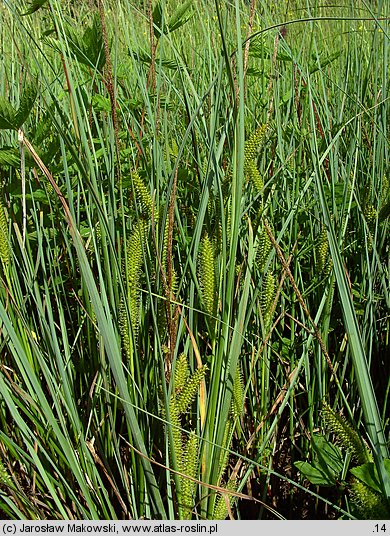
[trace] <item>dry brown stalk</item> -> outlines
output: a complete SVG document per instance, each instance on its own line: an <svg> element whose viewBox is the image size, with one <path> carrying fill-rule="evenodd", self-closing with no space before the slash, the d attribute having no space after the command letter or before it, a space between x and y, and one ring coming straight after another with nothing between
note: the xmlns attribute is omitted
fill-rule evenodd
<svg viewBox="0 0 390 536"><path fill-rule="evenodd" d="M107 79L105 83L109 94L110 100L111 110L115 140L117 161L116 172L118 184L121 176L120 163L120 155L119 130L117 116L117 106L114 87L112 69L111 58L106 29L104 8L102 0L98 0L98 6L103 38L106 63L105 67L107 74Z"/></svg>

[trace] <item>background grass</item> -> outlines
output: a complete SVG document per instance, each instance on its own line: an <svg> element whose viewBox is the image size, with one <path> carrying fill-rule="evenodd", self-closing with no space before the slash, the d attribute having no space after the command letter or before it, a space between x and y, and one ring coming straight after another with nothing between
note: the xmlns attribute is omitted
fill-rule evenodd
<svg viewBox="0 0 390 536"><path fill-rule="evenodd" d="M4 516L29 519L234 518L243 519L373 517L373 507L360 505L349 469L355 465L352 448L342 450L343 468L328 487L311 484L293 462L316 460L314 439L319 432L333 444L340 440L324 426L321 411L324 400L345 416L369 450L375 485L368 490L385 508L390 494L388 458L389 418L389 297L388 2L345 1L337 6L327 2L215 2L199 0L179 6L174 2L71 2L55 0L22 3L5 0L0 8L1 49L0 76L0 172L1 176L0 253L2 267L0 401L1 506ZM179 362L188 364L189 370L180 381Z"/></svg>

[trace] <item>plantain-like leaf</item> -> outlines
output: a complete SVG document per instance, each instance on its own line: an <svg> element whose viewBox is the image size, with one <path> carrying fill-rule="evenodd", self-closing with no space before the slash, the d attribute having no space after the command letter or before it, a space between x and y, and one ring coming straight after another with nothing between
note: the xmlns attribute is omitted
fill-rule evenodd
<svg viewBox="0 0 390 536"><path fill-rule="evenodd" d="M29 15L40 9L43 5L47 3L48 0L31 0L33 1L29 2L29 6L30 6L26 12L21 15L23 16Z"/></svg>
<svg viewBox="0 0 390 536"><path fill-rule="evenodd" d="M344 464L343 457L341 450L337 447L326 440L326 438L319 434L313 434L312 439L314 449L318 459L319 464L325 472L334 472L337 476L341 473Z"/></svg>
<svg viewBox="0 0 390 536"><path fill-rule="evenodd" d="M333 476L326 473L320 468L307 462L300 461L298 462L294 462L294 464L304 477L306 477L312 484L317 485L328 487L333 487L335 484L335 480Z"/></svg>
<svg viewBox="0 0 390 536"><path fill-rule="evenodd" d="M294 464L298 469L312 484L324 486L334 486L339 478L344 465L342 453L339 448L333 445L326 440L326 438L319 434L314 434L312 438L313 445L314 459L312 463L304 462L295 462Z"/></svg>
<svg viewBox="0 0 390 536"><path fill-rule="evenodd" d="M37 87L36 83L32 83L25 86L21 97L20 104L15 116L15 127L20 128L27 118L31 111L37 96Z"/></svg>
<svg viewBox="0 0 390 536"><path fill-rule="evenodd" d="M0 97L0 129L15 129L17 128L15 124L16 111L14 107L10 104L8 100L1 96Z"/></svg>
<svg viewBox="0 0 390 536"><path fill-rule="evenodd" d="M24 197L27 201L31 201L33 199L38 202L46 204L46 205L49 204L49 201L47 193L43 190L38 188L31 192L23 195L19 190L19 192L13 191L12 193L12 197L16 199L18 199Z"/></svg>

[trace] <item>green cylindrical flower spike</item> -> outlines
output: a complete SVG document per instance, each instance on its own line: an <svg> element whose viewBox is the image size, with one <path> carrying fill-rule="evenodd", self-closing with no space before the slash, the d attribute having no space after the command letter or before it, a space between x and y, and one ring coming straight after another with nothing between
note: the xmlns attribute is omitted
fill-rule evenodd
<svg viewBox="0 0 390 536"><path fill-rule="evenodd" d="M263 193L264 185L264 181L259 171L255 162L256 161L252 161L248 163L248 167L247 169L248 173L248 177L252 182L254 186L257 193L261 194Z"/></svg>
<svg viewBox="0 0 390 536"><path fill-rule="evenodd" d="M255 160L259 149L263 140L268 129L268 124L264 124L259 126L253 134L249 138L245 143L244 154L244 173L248 176L250 172L250 166L252 162L256 164Z"/></svg>
<svg viewBox="0 0 390 536"><path fill-rule="evenodd" d="M245 399L244 394L244 386L242 372L239 365L234 379L233 388L232 407L231 412L234 419L239 418L243 414L244 410L244 403Z"/></svg>
<svg viewBox="0 0 390 536"><path fill-rule="evenodd" d="M214 507L213 519L218 520L225 520L228 516L228 504L230 509L235 501L235 497L229 494L219 494ZM236 480L232 480L227 483L226 489L230 491L236 491L237 487L237 483Z"/></svg>
<svg viewBox="0 0 390 536"><path fill-rule="evenodd" d="M137 170L132 173L132 177L135 193L136 199L140 206L142 214L151 218L153 211L153 203L152 198L149 191L146 187L143 181L139 175Z"/></svg>
<svg viewBox="0 0 390 536"><path fill-rule="evenodd" d="M323 403L322 414L326 428L334 434L339 445L346 450L349 450L355 461L359 464L367 463L372 461L372 457L371 454L358 434L344 418L340 415L335 413L328 404Z"/></svg>
<svg viewBox="0 0 390 536"><path fill-rule="evenodd" d="M222 446L219 463L219 467L218 480L219 484L222 479L228 465L229 457L229 443L230 443L233 426L233 420L230 414L225 426L224 433L221 448Z"/></svg>
<svg viewBox="0 0 390 536"><path fill-rule="evenodd" d="M261 224L261 230L259 238L258 246L257 250L256 259L258 267L261 272L264 268L268 258L270 252L272 247L270 239L266 230L262 222Z"/></svg>
<svg viewBox="0 0 390 536"><path fill-rule="evenodd" d="M215 263L214 246L207 233L203 238L201 242L199 267L201 284L202 284L202 296L206 312L211 316L215 316L215 305L216 301L215 296L216 291L215 286Z"/></svg>
<svg viewBox="0 0 390 536"><path fill-rule="evenodd" d="M328 255L328 257L324 271L324 276L329 276L332 271L333 267L333 262L332 258Z"/></svg>
<svg viewBox="0 0 390 536"><path fill-rule="evenodd" d="M226 245L227 249L229 248L231 236L231 198L227 198L224 202L223 209L225 220L225 233ZM222 220L219 220L215 238L215 242L218 249L220 252L222 245Z"/></svg>
<svg viewBox="0 0 390 536"><path fill-rule="evenodd" d="M132 351L131 339L130 334L130 328L126 312L125 304L123 299L121 299L119 307L119 325L120 331L122 338L122 346L128 359L131 359Z"/></svg>
<svg viewBox="0 0 390 536"><path fill-rule="evenodd" d="M171 446L175 453L176 461L178 469L181 472L183 469L183 453L182 436L180 428L181 426L180 419L179 417L180 413L178 410L175 397L171 396L169 403L170 421L172 428L172 436L173 442Z"/></svg>
<svg viewBox="0 0 390 536"><path fill-rule="evenodd" d="M269 272L265 276L263 280L261 299L261 306L265 324L268 324L271 319L269 315L270 315L270 311L273 301L275 297L275 280L273 274Z"/></svg>
<svg viewBox="0 0 390 536"><path fill-rule="evenodd" d="M355 478L352 479L350 492L352 504L356 507L360 519L373 519L384 520L389 518L389 511L384 497L361 481Z"/></svg>
<svg viewBox="0 0 390 536"><path fill-rule="evenodd" d="M0 462L0 484L4 486L11 487L13 486L13 481L12 481L7 469L1 461Z"/></svg>
<svg viewBox="0 0 390 536"><path fill-rule="evenodd" d="M194 399L200 384L205 375L207 371L207 366L205 365L194 372L186 383L179 395L176 398L176 407L179 414L181 414L188 410L188 408Z"/></svg>
<svg viewBox="0 0 390 536"><path fill-rule="evenodd" d="M136 333L137 331L139 320L138 318L139 314L140 285L139 279L141 272L143 257L143 251L142 246L146 236L147 223L141 220L136 223L135 228L127 243L126 275L127 291L127 297L133 331Z"/></svg>
<svg viewBox="0 0 390 536"><path fill-rule="evenodd" d="M184 449L183 460L183 466L185 469L185 473L188 477L195 478L198 464L199 442L195 432L192 431L189 436L188 440ZM180 507L181 511L181 519L191 519L194 505L194 498L196 490L196 482L182 476L180 477L181 483L181 503Z"/></svg>
<svg viewBox="0 0 390 536"><path fill-rule="evenodd" d="M327 233L325 227L323 227L319 236L317 240L316 251L316 270L318 274L322 273L326 266L326 262L328 254L329 245Z"/></svg>
<svg viewBox="0 0 390 536"><path fill-rule="evenodd" d="M188 375L188 361L186 355L183 353L179 355L176 361L175 371L174 376L174 382L175 392L178 393L183 389L186 383Z"/></svg>
<svg viewBox="0 0 390 536"><path fill-rule="evenodd" d="M376 208L371 204L367 204L364 210L364 214L366 221L369 233L368 240L368 251L370 252L372 251L372 247L373 237L375 232L375 228L378 215Z"/></svg>
<svg viewBox="0 0 390 536"><path fill-rule="evenodd" d="M10 250L8 236L8 225L4 207L0 193L0 259L3 265L4 266L8 266L10 261Z"/></svg>
<svg viewBox="0 0 390 536"><path fill-rule="evenodd" d="M376 209L373 205L369 204L371 205L366 205L364 213L369 231L373 234L375 227L377 216L377 211Z"/></svg>
<svg viewBox="0 0 390 536"><path fill-rule="evenodd" d="M181 420L182 414L186 412L196 394L200 384L207 370L207 366L197 369L188 379L188 360L183 352L176 360L174 376L173 394L171 396L169 402L170 423L172 428L172 437L170 441L171 460L176 459L176 463L178 471L183 474L178 476L178 488L176 488L179 510L180 519L191 519L196 489L196 482L190 479L195 479L197 471L199 456L199 442L194 430L189 435L187 442L183 436L180 429L182 425Z"/></svg>

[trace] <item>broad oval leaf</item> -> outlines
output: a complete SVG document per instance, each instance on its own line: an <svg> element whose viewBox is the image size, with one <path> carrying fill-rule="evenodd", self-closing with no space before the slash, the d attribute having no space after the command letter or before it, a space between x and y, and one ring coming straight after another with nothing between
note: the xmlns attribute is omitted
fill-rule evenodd
<svg viewBox="0 0 390 536"><path fill-rule="evenodd" d="M336 483L335 479L318 468L314 466L307 462L300 461L298 462L294 462L294 464L304 477L306 477L312 484L317 485L329 487L334 486Z"/></svg>
<svg viewBox="0 0 390 536"><path fill-rule="evenodd" d="M313 447L315 451L317 456L318 462L321 467L327 474L334 473L336 476L340 474L342 470L344 465L343 456L341 450L326 440L325 437L319 434L314 434L312 437Z"/></svg>
<svg viewBox="0 0 390 536"><path fill-rule="evenodd" d="M377 469L374 463L370 462L351 469L350 472L356 477L370 487L376 491L382 494L382 488L379 479ZM386 458L388 459L384 459L384 466L386 471L390 479L390 459Z"/></svg>

